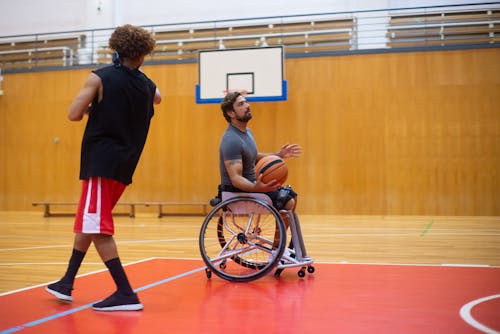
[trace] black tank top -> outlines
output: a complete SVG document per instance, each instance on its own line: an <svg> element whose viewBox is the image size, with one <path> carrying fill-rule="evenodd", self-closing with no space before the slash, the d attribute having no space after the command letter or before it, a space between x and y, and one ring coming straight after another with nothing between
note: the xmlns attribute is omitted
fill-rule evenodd
<svg viewBox="0 0 500 334"><path fill-rule="evenodd" d="M127 185L132 182L132 177L143 149L149 129L151 117L154 113L153 102L156 86L145 74L138 70L131 70L122 66L107 66L93 72L101 78L103 89L103 97L101 102L97 104L97 96L89 115L82 142L81 156L80 179L99 176L116 180Z"/></svg>

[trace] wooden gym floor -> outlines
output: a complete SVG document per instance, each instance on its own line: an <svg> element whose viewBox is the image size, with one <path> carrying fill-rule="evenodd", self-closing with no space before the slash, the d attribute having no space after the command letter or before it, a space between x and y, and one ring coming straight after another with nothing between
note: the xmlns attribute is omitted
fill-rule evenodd
<svg viewBox="0 0 500 334"><path fill-rule="evenodd" d="M114 285L93 247L88 253L75 284L73 304L60 303L43 290L46 284L60 278L66 268L72 245L72 217L57 217L43 218L41 212L0 212L0 333L73 333L94 332L131 333L216 333L225 332L252 333L256 332L277 333L500 333L500 217L406 217L358 216L301 216L301 224L309 254L315 259L316 272L299 279L296 268L286 269L278 279L271 275L249 283L236 283L225 281L215 276L207 280L198 249L198 233L203 217L157 217L153 214L139 214L136 218L116 217L116 239L121 257L133 286L138 292L145 309L140 312L96 312L91 309L91 304L113 293Z"/></svg>

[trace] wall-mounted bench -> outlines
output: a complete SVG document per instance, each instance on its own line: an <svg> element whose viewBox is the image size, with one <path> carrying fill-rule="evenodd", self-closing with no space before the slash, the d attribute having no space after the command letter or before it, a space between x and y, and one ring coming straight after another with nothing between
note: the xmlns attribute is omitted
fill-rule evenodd
<svg viewBox="0 0 500 334"><path fill-rule="evenodd" d="M70 212L55 212L51 211L51 208L63 206L72 206L75 210L79 202L55 202L43 201L41 202L33 202L32 205L35 206L43 206L44 210L44 217L63 216L74 216L76 211ZM136 203L120 202L122 203L117 203L117 206L127 206L129 210L126 212L115 212L112 214L119 216L124 216L135 217L135 209Z"/></svg>
<svg viewBox="0 0 500 334"><path fill-rule="evenodd" d="M145 203L140 203L141 205L150 206L154 207L155 205L158 209L158 217L160 218L164 216L171 215L193 215L193 213L183 213L167 212L163 210L166 207L196 207L202 210L195 213L198 215L203 215L203 216L207 215L209 210L209 206L210 206L208 202L143 202Z"/></svg>
<svg viewBox="0 0 500 334"><path fill-rule="evenodd" d="M120 202L116 205L128 207L128 212L114 212L113 214L117 216L124 216L135 217L136 210L136 206L157 207L158 211L158 218L170 215L206 215L209 210L209 202ZM44 217L63 216L75 216L75 211L71 212L55 212L51 211L51 208L63 206L72 206L76 209L78 202L60 202L42 201L32 203L33 206L43 206L44 210ZM169 212L165 211L165 207L193 207L199 209L195 212Z"/></svg>

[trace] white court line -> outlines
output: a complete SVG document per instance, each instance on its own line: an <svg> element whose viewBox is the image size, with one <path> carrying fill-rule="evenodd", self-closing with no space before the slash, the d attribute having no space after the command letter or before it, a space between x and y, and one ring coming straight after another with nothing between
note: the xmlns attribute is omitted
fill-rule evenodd
<svg viewBox="0 0 500 334"><path fill-rule="evenodd" d="M0 248L0 251L12 251L25 250L29 250L44 249L68 247L72 247L72 244L68 244L64 245L59 245L41 246L24 247L14 248Z"/></svg>
<svg viewBox="0 0 500 334"><path fill-rule="evenodd" d="M402 233L365 233L361 232L357 233L336 233L314 234L307 234L306 237L309 238L317 238L340 237L387 237L408 236L412 236L421 237L421 231L416 231L416 233L400 232ZM427 237L432 236L432 237L439 236L500 236L500 233L476 233L470 232L456 233L436 232L438 233L433 232L427 232L426 235Z"/></svg>
<svg viewBox="0 0 500 334"><path fill-rule="evenodd" d="M379 263L371 262L373 263L361 262L337 261L314 261L314 263L318 264L325 264L348 265L354 265L377 266L404 266L427 267L452 267L463 268L467 267L488 268L500 268L500 266L496 266L485 264L415 264L393 263Z"/></svg>
<svg viewBox="0 0 500 334"><path fill-rule="evenodd" d="M315 234L308 234L306 238L320 238L343 237L386 237L409 236L420 236L421 230L415 230L416 233L337 233ZM179 238L177 239L162 239L140 240L116 240L117 244L130 244L139 243L162 242L189 242L198 241L198 238ZM46 249L68 247L73 247L69 244L64 245L59 245L37 246L30 247L8 248L0 248L0 251L12 251L27 250ZM435 229L431 232L426 235L432 234L434 236L439 235L441 236L446 235L456 235L479 236L500 236L500 233L465 233L444 233L440 232L436 233Z"/></svg>
<svg viewBox="0 0 500 334"><path fill-rule="evenodd" d="M500 332L497 331L482 324L473 318L471 314L471 311L474 306L492 299L500 298L500 294L496 294L498 295L493 295L477 299L470 302L464 305L460 310L460 315L465 322L471 326L485 333L490 334L499 334Z"/></svg>
<svg viewBox="0 0 500 334"><path fill-rule="evenodd" d="M308 238L313 237L317 238L326 237L398 237L402 236L406 237L408 236L419 237L421 233L336 233L334 234L312 235L307 235Z"/></svg>
<svg viewBox="0 0 500 334"><path fill-rule="evenodd" d="M198 242L199 238L180 238L176 239L156 239L130 240L118 240L117 243L122 244L140 243L157 242L177 242L194 241Z"/></svg>
<svg viewBox="0 0 500 334"><path fill-rule="evenodd" d="M9 263L0 263L0 266L13 266L32 265L66 265L69 263L67 262L13 262ZM100 264L104 264L101 262L85 262L85 264L89 264L93 265Z"/></svg>
<svg viewBox="0 0 500 334"><path fill-rule="evenodd" d="M10 291L2 293L0 293L0 297L2 296L11 294L28 290L40 287L43 287L51 283L57 281L51 281L49 282L40 284L33 286L28 287ZM106 271L109 270L106 268L98 270L82 274L76 276L76 278L83 277L87 276ZM131 262L126 264L123 264L124 267L127 266L135 264L152 260L157 259L154 257L144 259L140 260ZM103 264L101 261L99 264ZM67 261L65 264L67 265ZM86 261L85 264L87 264Z"/></svg>
<svg viewBox="0 0 500 334"><path fill-rule="evenodd" d="M440 265L442 266L449 267L491 267L490 265L484 264L471 264L453 263L444 263Z"/></svg>
<svg viewBox="0 0 500 334"><path fill-rule="evenodd" d="M138 243L161 242L177 242L194 241L198 241L198 238L181 238L177 239L160 239L146 240L148 239L140 240L115 240L117 244L129 244ZM10 248L0 248L0 251L12 251L25 250L48 249L53 248L72 247L72 244L67 244L65 245L59 245L37 246L28 247Z"/></svg>
<svg viewBox="0 0 500 334"><path fill-rule="evenodd" d="M480 264L415 264L393 263L367 263L359 262L337 261L314 261L315 264L351 265L379 266L403 266L426 267L441 267L445 266L452 267L467 267L490 268L500 268L500 266L496 266ZM160 257L151 257L131 262L123 265L123 266L127 266L139 263L157 259L164 260L177 260L200 261L203 259L199 258ZM53 282L44 283L33 286L28 287L10 291L2 293L0 293L0 297L6 295L45 286ZM94 271L82 274L76 276L76 278L81 277L87 276L105 271L108 269L106 268Z"/></svg>

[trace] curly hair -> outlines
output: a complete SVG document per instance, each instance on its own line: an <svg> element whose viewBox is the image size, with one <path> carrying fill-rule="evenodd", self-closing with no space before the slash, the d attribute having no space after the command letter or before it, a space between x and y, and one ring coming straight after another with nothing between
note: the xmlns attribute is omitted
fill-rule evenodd
<svg viewBox="0 0 500 334"><path fill-rule="evenodd" d="M226 95L221 103L221 109L224 117L229 124L231 122L231 118L229 117L227 113L234 110L233 106L237 98L241 95L242 95L240 92L236 91L235 92L231 92Z"/></svg>
<svg viewBox="0 0 500 334"><path fill-rule="evenodd" d="M150 53L154 48L156 42L150 33L143 28L127 24L115 29L109 40L109 47L117 52L121 58L127 58L135 60Z"/></svg>

